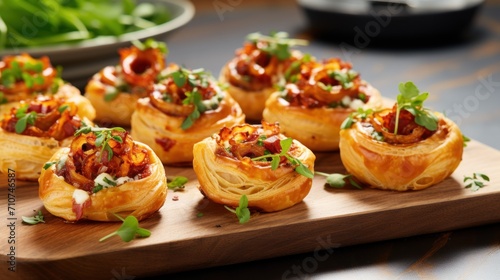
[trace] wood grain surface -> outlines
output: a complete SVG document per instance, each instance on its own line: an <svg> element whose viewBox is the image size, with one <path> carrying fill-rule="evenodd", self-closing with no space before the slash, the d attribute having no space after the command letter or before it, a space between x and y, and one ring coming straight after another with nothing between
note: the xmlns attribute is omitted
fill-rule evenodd
<svg viewBox="0 0 500 280"><path fill-rule="evenodd" d="M462 163L450 178L426 190L401 193L370 189L333 189L324 186L324 178L319 176L314 177L312 190L302 203L281 212L264 214L254 213L247 224L239 224L236 217L222 206L205 199L197 189L196 177L191 167L181 168L166 167L167 176L185 175L189 178L186 190L177 192L169 191L165 205L154 215L140 224L151 231L151 236L126 243L117 237L99 243L100 238L118 229L120 224L83 221L75 223L68 223L47 213L38 197L38 184L17 181L15 193L15 240L16 272L8 275L21 279L105 279L126 267L128 275L145 276L223 265L298 253L331 249L338 247L499 222L498 202L500 198L500 173L496 164L500 156L500 152L473 140L465 149ZM345 172L338 153L317 153L316 170L327 172ZM491 182L477 192L464 188L463 177L479 171L490 176ZM2 222L7 225L10 221L7 210L7 175L0 174L0 205ZM30 225L22 224L20 216L33 216L33 210L41 210L45 216L45 224ZM1 243L0 261L5 265L11 245L7 243L7 235Z"/></svg>

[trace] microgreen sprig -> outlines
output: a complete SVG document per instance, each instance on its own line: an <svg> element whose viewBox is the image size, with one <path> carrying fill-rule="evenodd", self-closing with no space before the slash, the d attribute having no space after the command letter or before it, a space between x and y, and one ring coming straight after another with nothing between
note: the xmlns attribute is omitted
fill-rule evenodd
<svg viewBox="0 0 500 280"><path fill-rule="evenodd" d="M251 159L255 161L259 161L265 159L271 159L271 169L276 170L279 166L280 161L282 156L286 157L290 164L296 166L294 171L308 178L313 178L314 174L298 159L289 155L288 152L292 146L293 140L292 138L287 138L280 140L281 152L277 154L268 154L253 158Z"/></svg>
<svg viewBox="0 0 500 280"><path fill-rule="evenodd" d="M350 69L346 71L340 70L336 70L332 71L329 75L333 78L339 82L344 89L348 89L354 86L353 80L359 75L358 72L355 71L351 69Z"/></svg>
<svg viewBox="0 0 500 280"><path fill-rule="evenodd" d="M327 185L334 188L341 188L345 186L346 182L349 182L350 185L355 187L359 189L362 189L362 187L359 183L354 180L351 174L346 174L346 175L338 173L334 173L330 174L316 171L315 174L323 176L327 177L326 178L326 185Z"/></svg>
<svg viewBox="0 0 500 280"><path fill-rule="evenodd" d="M250 211L248 208L248 199L246 195L245 194L240 197L239 204L239 206L235 209L233 209L227 206L224 206L227 210L233 213L238 217L240 224L243 224L249 221L250 217Z"/></svg>
<svg viewBox="0 0 500 280"><path fill-rule="evenodd" d="M464 178L463 182L465 183L470 182L464 187L467 188L471 188L472 191L476 191L485 186L483 181L490 181L490 179L487 175L480 173L473 173L473 175L471 176L464 176Z"/></svg>
<svg viewBox="0 0 500 280"><path fill-rule="evenodd" d="M290 47L298 45L304 46L308 44L308 40L296 39L288 38L288 33L284 32L278 32L271 34L271 36L262 35L261 33L258 32L247 35L247 40L254 43L261 42L267 43L265 46L261 47L261 50L269 54L278 58L278 60L283 60L287 59L291 56Z"/></svg>
<svg viewBox="0 0 500 280"><path fill-rule="evenodd" d="M341 129L347 129L351 127L356 121L355 118L359 118L363 120L367 118L367 116L373 113L373 111L372 109L368 109L358 108L357 111L356 111L352 113L345 119L341 125Z"/></svg>
<svg viewBox="0 0 500 280"><path fill-rule="evenodd" d="M394 134L397 134L398 130L400 110L404 109L411 113L411 114L415 116L415 121L418 125L423 126L427 129L433 131L437 129L438 118L434 114L423 107L423 102L428 98L429 94L428 92L420 93L419 89L411 82L404 83L399 83L399 89L400 93L397 97L397 104L395 125Z"/></svg>
<svg viewBox="0 0 500 280"><path fill-rule="evenodd" d="M181 129L185 130L189 129L194 123L201 115L201 114L207 110L207 108L203 102L202 95L196 90L194 90L194 91L186 93L186 97L183 101L183 104L187 105L191 104L194 105L194 109L186 118L181 125Z"/></svg>
<svg viewBox="0 0 500 280"><path fill-rule="evenodd" d="M113 140L119 143L123 143L123 140L121 136L111 134L114 132L125 132L126 130L120 127L107 128L95 127L91 127L85 125L75 132L75 136L79 136L81 134L94 133L96 137L95 146L101 148L99 158L100 162L102 160L102 156L105 150L107 152L108 162L113 156L113 151L109 143L110 140Z"/></svg>
<svg viewBox="0 0 500 280"><path fill-rule="evenodd" d="M41 210L39 210L37 214L32 217L22 216L22 221L25 223L33 225L36 224L41 223L45 223L43 214ZM34 211L36 212L35 209Z"/></svg>
<svg viewBox="0 0 500 280"><path fill-rule="evenodd" d="M24 81L27 88L33 88L34 85L42 85L46 82L42 74L43 69L43 65L40 61L32 63L30 62L25 63L21 66L18 61L12 61L9 68L2 71L1 80L2 84L6 87L10 87L17 81Z"/></svg>
<svg viewBox="0 0 500 280"><path fill-rule="evenodd" d="M149 230L139 227L139 222L135 216L128 216L124 219L118 215L114 214L115 216L123 222L119 229L114 232L105 236L98 241L101 242L113 236L118 235L123 241L128 242L132 240L137 236L142 237L148 237L152 234Z"/></svg>
<svg viewBox="0 0 500 280"><path fill-rule="evenodd" d="M27 105L26 105L19 108L16 113L16 118L19 118L18 119L15 126L15 132L19 134L23 133L29 124L30 125L34 125L36 120L37 114L37 113L33 111L28 113L27 111L29 106Z"/></svg>
<svg viewBox="0 0 500 280"><path fill-rule="evenodd" d="M181 190L185 188L185 184L188 182L188 178L187 178L183 176L176 176L171 180L169 179L167 183L167 187L175 191Z"/></svg>
<svg viewBox="0 0 500 280"><path fill-rule="evenodd" d="M138 48L139 50L143 51L147 49L158 49L162 54L167 55L169 51L166 44L163 42L159 42L155 40L152 38L148 38L143 42L136 40L132 41L132 44Z"/></svg>

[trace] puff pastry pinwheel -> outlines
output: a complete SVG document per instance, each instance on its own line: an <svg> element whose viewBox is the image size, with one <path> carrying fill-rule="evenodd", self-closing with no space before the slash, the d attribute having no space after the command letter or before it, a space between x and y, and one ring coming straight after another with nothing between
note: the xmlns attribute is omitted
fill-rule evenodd
<svg viewBox="0 0 500 280"><path fill-rule="evenodd" d="M219 79L220 81L229 85L228 90L229 94L239 103L248 120L261 122L262 114L267 98L276 90L275 85L279 83L286 71L294 61L300 60L303 56L301 52L297 50L290 50L291 46L307 44L307 41L296 39L289 39L287 33L283 32L279 32L269 36L265 36L258 33L249 34L242 48L236 50L235 57L225 64L221 71Z"/></svg>
<svg viewBox="0 0 500 280"><path fill-rule="evenodd" d="M130 126L130 118L135 108L135 104L138 99L147 96L152 90L158 74L165 68L165 55L167 51L165 44L157 42L153 40L146 40L145 42L128 48L119 49L120 61L119 65L106 67L92 77L85 88L85 95L96 109L97 113L96 122L102 123L105 127L111 124L122 126Z"/></svg>
<svg viewBox="0 0 500 280"><path fill-rule="evenodd" d="M147 145L134 141L126 130L119 127L104 128L83 127L75 133L75 137L69 147L62 148L56 152L42 170L39 180L39 195L46 209L52 214L68 221L77 221L83 219L99 221L119 221L115 215L124 216L132 215L141 220L151 215L161 208L165 201L167 193L167 183L164 168L159 159Z"/></svg>
<svg viewBox="0 0 500 280"><path fill-rule="evenodd" d="M337 58L332 58L321 62L313 60L302 63L298 70L294 70L283 90L274 92L267 101L263 114L264 120L270 122L279 122L282 129L282 133L299 141L314 151L338 151L340 126L349 114L360 108L379 108L382 104L382 97L378 91L365 81L361 79L359 73L352 69L352 65Z"/></svg>
<svg viewBox="0 0 500 280"><path fill-rule="evenodd" d="M192 164L193 155L192 150L194 144L211 135L218 132L222 127L243 123L245 118L239 105L221 88L216 80L208 73L201 69L189 70L172 63L162 74L163 78L149 97L138 100L131 122L131 131L132 137L150 146L159 157L164 164L187 165Z"/></svg>
<svg viewBox="0 0 500 280"><path fill-rule="evenodd" d="M68 146L76 130L80 128L83 120L90 124L90 121L85 118L80 118L77 113L79 109L75 104L53 96L44 96L40 95L36 99L28 101L21 101L18 107L13 107L8 115L6 114L0 123L0 172L7 173L9 168L15 170L18 178L25 180L37 180L43 165L60 147Z"/></svg>
<svg viewBox="0 0 500 280"><path fill-rule="evenodd" d="M219 133L205 139L194 145L194 152L193 167L199 181L199 187L201 192L214 202L232 207L237 207L241 196L246 195L248 202L248 207L259 211L268 212L278 211L292 206L302 201L310 191L314 169L315 155L306 147L299 142L286 137L280 133L279 125L262 122L262 125L252 125L246 124L222 128Z"/></svg>
<svg viewBox="0 0 500 280"><path fill-rule="evenodd" d="M457 125L449 119L438 113L434 113L424 108L422 104L427 97L428 93L420 94L416 86L410 82L400 84L401 93L398 97L398 101L392 109L359 111L347 118L340 133L340 151L341 159L348 172L367 185L376 188L401 191L424 189L440 182L452 174L461 161L463 150L463 137Z"/></svg>
<svg viewBox="0 0 500 280"><path fill-rule="evenodd" d="M0 115L8 113L12 107L18 106L20 101L25 100L33 99L40 95L54 96L57 98L63 98L67 101L76 104L79 108L78 113L80 117L86 117L90 120L94 120L96 112L91 103L82 96L77 88L68 83L65 83L59 76L59 72L52 66L48 57L44 56L38 59L33 58L28 54L24 53L16 56L5 56L0 63Z"/></svg>

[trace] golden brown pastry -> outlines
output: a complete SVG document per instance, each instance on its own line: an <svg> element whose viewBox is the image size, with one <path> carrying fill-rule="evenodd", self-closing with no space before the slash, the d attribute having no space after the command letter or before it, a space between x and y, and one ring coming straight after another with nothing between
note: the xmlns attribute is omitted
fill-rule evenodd
<svg viewBox="0 0 500 280"><path fill-rule="evenodd" d="M458 126L449 119L438 113L432 113L419 105L415 107L398 107L399 101L393 108L374 112L360 112L347 119L340 133L340 151L341 159L348 172L364 183L375 188L402 191L423 189L438 183L448 177L457 167L461 161L463 150L463 138Z"/></svg>
<svg viewBox="0 0 500 280"><path fill-rule="evenodd" d="M240 105L248 120L260 122L262 118L262 114L267 98L276 90L276 86L283 77L287 68L295 61L300 60L303 55L297 50L290 50L289 47L300 44L305 45L307 41L295 39L288 39L286 33L282 32L278 32L272 36L264 36L258 33L249 34L243 47L237 50L235 57L225 64L221 71L219 79L222 83L227 83L229 93Z"/></svg>
<svg viewBox="0 0 500 280"><path fill-rule="evenodd" d="M166 48L164 44L149 40L142 45L125 48L119 50L120 58L120 64L116 66L107 66L93 76L85 88L85 95L96 109L97 113L96 120L106 126L112 124L122 126L130 126L130 122L131 116L135 108L135 104L138 99L147 96L152 90L158 74L164 69Z"/></svg>
<svg viewBox="0 0 500 280"><path fill-rule="evenodd" d="M40 95L34 100L27 102L21 101L18 107L13 107L8 115L7 113L0 123L0 172L7 173L9 169L15 170L18 179L27 180L37 180L43 165L60 147L68 146L76 130L82 126L82 120L78 115L78 108L74 103L68 102L61 98L56 98L52 96L44 96ZM87 124L91 124L89 120L84 118Z"/></svg>
<svg viewBox="0 0 500 280"><path fill-rule="evenodd" d="M266 122L280 122L282 133L297 140L314 151L331 151L338 150L340 125L348 116L359 108L379 108L382 104L381 93L365 81L361 79L359 74L353 70L351 64L332 57L324 62L310 61L305 62L288 78L288 82L282 91L277 91L267 100L263 115Z"/></svg>
<svg viewBox="0 0 500 280"><path fill-rule="evenodd" d="M202 69L189 70L172 64L163 72L164 77L149 96L138 101L131 122L131 131L132 137L150 146L165 164L190 165L193 158L192 149L194 144L218 131L223 127L243 123L245 118L238 104L221 88L213 77Z"/></svg>
<svg viewBox="0 0 500 280"><path fill-rule="evenodd" d="M98 128L84 127L78 131L70 146L57 151L43 169L39 179L39 195L46 209L52 214L68 221L77 221L83 219L99 221L118 221L115 214L123 217L131 215L141 220L153 214L164 204L167 193L167 185L164 167L158 158L149 147L139 142L135 142L125 130L120 128Z"/></svg>
<svg viewBox="0 0 500 280"><path fill-rule="evenodd" d="M280 133L278 124L270 124L263 122L262 126L245 124L235 126L231 128L223 127L220 132L194 145L194 151L193 167L200 184L200 191L212 201L229 206L237 207L241 196L246 195L248 199L248 207L265 212L278 211L292 206L302 201L310 190L314 171L315 155L307 148L299 142L286 137ZM274 160L268 155L276 155Z"/></svg>
<svg viewBox="0 0 500 280"><path fill-rule="evenodd" d="M16 56L5 56L0 63L0 116L9 113L11 108L18 106L20 101L33 99L40 95L53 96L57 98L63 98L67 101L75 104L79 107L78 114L81 118L85 117L92 121L95 117L95 110L90 102L81 95L79 90L70 84L64 82L59 76L58 71L52 66L48 57L44 56L39 59L35 59L28 54L24 53Z"/></svg>

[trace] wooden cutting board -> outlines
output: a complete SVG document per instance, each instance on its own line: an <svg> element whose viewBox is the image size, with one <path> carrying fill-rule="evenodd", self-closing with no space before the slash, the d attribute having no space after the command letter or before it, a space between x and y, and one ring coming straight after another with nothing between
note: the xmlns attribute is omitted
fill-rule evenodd
<svg viewBox="0 0 500 280"><path fill-rule="evenodd" d="M118 229L119 223L84 222L68 223L47 213L38 197L37 183L16 182L14 207L16 220L8 220L8 182L6 174L1 174L0 179L2 234L0 258L2 273L12 279L37 276L42 279L111 279L120 275L138 277L248 261L304 252L318 252L318 256L331 253L332 248L480 225L500 221L499 203L500 199L500 152L473 140L465 149L462 163L450 178L426 190L401 193L370 189L333 189L324 186L324 177L315 176L312 190L302 203L281 212L266 214L253 214L249 222L241 226L235 216L223 207L204 198L197 189L196 176L191 168L176 168L166 167L167 177L184 175L190 180L184 191L168 193L167 201L160 211L139 225L152 231L152 236L125 243L117 236L100 243L100 238ZM316 171L345 173L338 153L317 153ZM478 171L488 175L491 180L485 187L475 192L464 188L463 177ZM42 210L46 223L34 225L21 224L21 216L33 216L33 210ZM15 253L15 272L7 272L10 256ZM15 222L15 228L9 232L4 230L10 222ZM8 244L8 237L15 236L15 244Z"/></svg>

